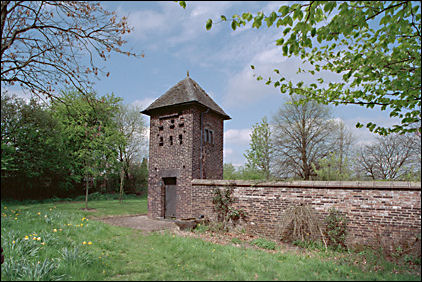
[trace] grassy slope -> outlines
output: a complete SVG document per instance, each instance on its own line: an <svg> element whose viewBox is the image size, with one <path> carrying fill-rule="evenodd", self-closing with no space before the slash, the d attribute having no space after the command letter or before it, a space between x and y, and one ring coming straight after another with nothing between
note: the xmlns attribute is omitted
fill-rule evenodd
<svg viewBox="0 0 422 282"><path fill-rule="evenodd" d="M70 280L290 280L420 280L420 276L405 274L393 274L394 265L386 265L384 271L375 273L361 270L356 266L345 263L336 262L325 255L311 257L280 253L272 254L257 249L241 248L229 245L217 245L197 239L180 237L168 233L160 234L147 234L137 230L108 225L91 219L87 221L86 217L99 217L111 215L140 214L146 213L146 199L126 200L122 206L117 200L107 201L91 201L88 208L96 208L95 212L82 211L84 202L53 203L26 205L9 205L2 203L1 242L7 260L2 266L2 280L16 280L21 279L32 280L36 278L43 280L60 278Z"/></svg>

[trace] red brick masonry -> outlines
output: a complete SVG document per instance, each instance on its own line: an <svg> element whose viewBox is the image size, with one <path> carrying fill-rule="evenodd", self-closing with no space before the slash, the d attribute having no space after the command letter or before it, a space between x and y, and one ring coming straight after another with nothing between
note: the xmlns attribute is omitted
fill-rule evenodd
<svg viewBox="0 0 422 282"><path fill-rule="evenodd" d="M212 199L215 188L234 188L234 207L245 210L247 215L247 230L274 238L280 217L288 206L302 203L310 205L320 213L321 217L327 215L330 208L334 208L345 213L349 221L347 243L369 243L378 235L384 240L400 240L410 238L421 232L421 183L411 182L382 182L360 181L304 181L282 182L258 182L250 181L193 179L192 184L192 217L203 215L212 218L214 217Z"/></svg>

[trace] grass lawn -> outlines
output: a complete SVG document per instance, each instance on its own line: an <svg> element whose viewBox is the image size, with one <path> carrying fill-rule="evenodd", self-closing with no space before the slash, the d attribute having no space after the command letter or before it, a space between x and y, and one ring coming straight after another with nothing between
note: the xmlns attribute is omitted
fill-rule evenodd
<svg viewBox="0 0 422 282"><path fill-rule="evenodd" d="M258 249L228 245L218 245L195 238L182 237L169 233L144 233L138 230L108 225L92 218L114 215L144 214L148 211L146 198L124 200L122 206L117 200L97 201L90 201L88 206L96 211L85 211L80 209L84 207L84 202L57 202L38 204L26 204L1 202L1 245L4 250L5 262L1 268L1 280L8 280L235 280L415 280L420 281L420 275L406 270L405 266L399 266L374 258L371 262L368 258L368 265L377 266L363 268L347 259L337 259L348 255L331 252L318 252L313 255L301 255L277 252L271 253Z"/></svg>

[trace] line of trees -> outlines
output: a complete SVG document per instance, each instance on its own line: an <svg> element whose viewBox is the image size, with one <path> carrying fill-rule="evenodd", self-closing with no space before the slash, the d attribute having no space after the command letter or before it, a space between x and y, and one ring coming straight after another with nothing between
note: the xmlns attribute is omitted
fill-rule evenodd
<svg viewBox="0 0 422 282"><path fill-rule="evenodd" d="M270 125L265 117L252 128L250 146L244 155L246 159L246 165L236 170L231 164L224 164L224 179L268 179L273 178L282 179L325 180L381 180L421 180L421 139L418 133L412 132L400 135L392 133L386 136L378 136L373 143L357 146L354 138L343 122L333 118L329 108L314 101L310 101L306 103L297 103L299 98L293 94L290 101L283 105L273 117Z"/></svg>
<svg viewBox="0 0 422 282"><path fill-rule="evenodd" d="M56 99L47 104L33 98L28 101L3 93L1 99L1 196L18 199L33 198L41 199L52 197L71 197L85 193L87 204L89 192L119 192L145 193L147 182L147 165L145 157L145 123L137 108L123 105L121 99L111 95L99 97L94 93L84 93L74 90L62 92L60 101Z"/></svg>

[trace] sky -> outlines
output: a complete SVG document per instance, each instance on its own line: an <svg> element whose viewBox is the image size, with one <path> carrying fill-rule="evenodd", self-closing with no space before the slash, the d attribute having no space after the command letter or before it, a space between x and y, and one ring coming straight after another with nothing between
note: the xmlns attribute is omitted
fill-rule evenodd
<svg viewBox="0 0 422 282"><path fill-rule="evenodd" d="M115 10L119 16L126 16L134 30L125 37L127 43L124 47L135 52L144 54L144 58L135 58L117 54L111 56L103 66L111 74L95 83L94 88L100 96L112 93L123 98L124 104L135 104L143 109L184 78L187 72L232 119L224 122L224 162L239 166L245 164L244 152L249 148L251 128L265 116L270 120L277 111L288 99L288 94L281 94L279 89L265 84L265 78L271 76L276 68L293 81L301 79L296 72L301 63L299 59L283 57L280 48L274 44L279 37L282 29L262 27L258 30L249 26L239 28L233 31L230 26L230 22L215 23L209 32L204 26L209 17L215 22L219 20L221 14L230 17L234 14L263 11L265 15L287 3L283 2L247 1L216 2L188 1L185 10L175 2L104 1L101 6L110 11ZM360 129L355 128L356 122L373 122L387 126L393 123L387 112L348 105L332 107L333 117L343 121L355 137L357 143L368 143L373 141L375 135L364 128ZM257 81L253 74L263 76L264 80ZM250 65L255 65L255 70L251 69ZM149 124L149 117L145 116L146 120Z"/></svg>

